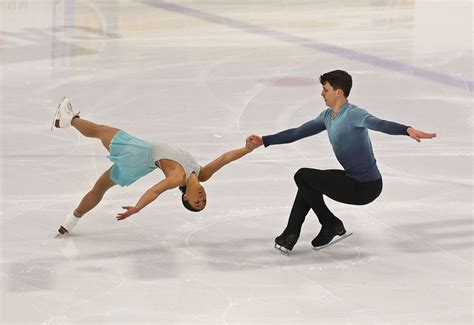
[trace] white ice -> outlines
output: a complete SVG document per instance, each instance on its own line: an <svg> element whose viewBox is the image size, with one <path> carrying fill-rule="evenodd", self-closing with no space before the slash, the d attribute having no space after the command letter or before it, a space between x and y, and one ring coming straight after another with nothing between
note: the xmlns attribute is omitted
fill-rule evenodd
<svg viewBox="0 0 474 325"><path fill-rule="evenodd" d="M117 1L5 0L0 2L1 122L1 297L0 324L178 324L325 324L428 323L471 324L473 320L473 99L472 1L363 0L353 1L158 1ZM136 136L168 142L191 152L202 165L226 151L242 146L247 135L275 133L312 119L325 107L320 95L319 74L335 69L348 70L355 80L349 100L379 117L437 133L437 139L417 143L407 137L370 133L384 182L383 194L373 203L359 208L327 200L328 205L354 235L323 251L312 251L310 242L320 228L314 213L308 214L301 238L288 258L273 249L273 239L284 229L296 191L293 175L300 167L339 168L325 133L287 145L262 148L223 169L207 184L208 206L200 215L182 209L177 189L166 193L138 214L118 223L114 218L123 205L133 205L147 188L164 177L159 170L127 188L113 187L98 207L86 215L69 238L54 239L57 228L110 163L99 141L82 137L74 130L49 130L52 115L61 97L68 96L82 117L124 129Z"/></svg>

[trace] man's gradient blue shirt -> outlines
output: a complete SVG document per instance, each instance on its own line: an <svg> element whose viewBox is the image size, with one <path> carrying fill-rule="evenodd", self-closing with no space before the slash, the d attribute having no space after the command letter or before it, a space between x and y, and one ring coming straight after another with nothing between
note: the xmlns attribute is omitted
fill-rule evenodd
<svg viewBox="0 0 474 325"><path fill-rule="evenodd" d="M376 118L365 110L347 102L341 108L333 119L330 108L323 111L314 119L296 128L286 130L273 135L263 136L263 143L265 147L272 145L290 143L319 133L327 129L330 142L336 157L345 170L347 175L360 182L374 181L380 179L381 175L377 167L376 162L371 143L368 133L368 129L394 135L408 135L407 130L409 126Z"/></svg>

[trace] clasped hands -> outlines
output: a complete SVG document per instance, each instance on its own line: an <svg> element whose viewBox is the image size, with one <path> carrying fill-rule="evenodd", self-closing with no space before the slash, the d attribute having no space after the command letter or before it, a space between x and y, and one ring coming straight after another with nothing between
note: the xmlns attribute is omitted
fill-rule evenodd
<svg viewBox="0 0 474 325"><path fill-rule="evenodd" d="M250 150L253 150L263 145L263 142L262 137L261 137L257 135L252 135L246 138L246 148Z"/></svg>

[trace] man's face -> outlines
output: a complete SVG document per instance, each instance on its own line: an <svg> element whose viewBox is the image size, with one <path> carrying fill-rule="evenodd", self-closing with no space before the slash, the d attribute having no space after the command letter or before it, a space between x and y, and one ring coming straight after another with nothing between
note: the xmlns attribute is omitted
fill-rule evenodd
<svg viewBox="0 0 474 325"><path fill-rule="evenodd" d="M340 96L342 94L342 90L338 89L339 90L334 90L332 86L327 82L325 82L322 90L321 95L323 98L327 106L331 108L335 106L337 100Z"/></svg>

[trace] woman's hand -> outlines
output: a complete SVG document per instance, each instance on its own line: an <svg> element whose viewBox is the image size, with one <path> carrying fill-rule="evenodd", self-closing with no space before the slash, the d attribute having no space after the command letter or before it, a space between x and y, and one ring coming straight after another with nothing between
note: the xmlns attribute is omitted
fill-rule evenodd
<svg viewBox="0 0 474 325"><path fill-rule="evenodd" d="M138 212L139 211L136 207L132 206L123 206L122 208L126 210L125 212L119 213L118 214L116 217L117 221L119 221L125 219Z"/></svg>

